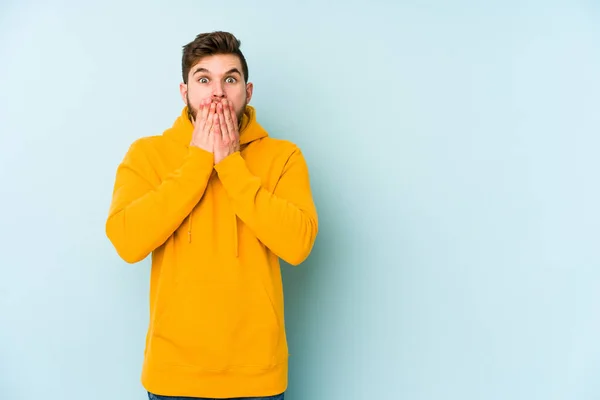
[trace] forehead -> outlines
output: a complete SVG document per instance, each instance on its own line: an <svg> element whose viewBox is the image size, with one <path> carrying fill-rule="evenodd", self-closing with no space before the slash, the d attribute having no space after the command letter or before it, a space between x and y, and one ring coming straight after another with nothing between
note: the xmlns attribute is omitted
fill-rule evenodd
<svg viewBox="0 0 600 400"><path fill-rule="evenodd" d="M190 74L193 74L200 70L205 73L218 74L223 74L235 68L236 69L241 72L242 69L239 57L233 54L218 54L204 57L194 64L190 70Z"/></svg>

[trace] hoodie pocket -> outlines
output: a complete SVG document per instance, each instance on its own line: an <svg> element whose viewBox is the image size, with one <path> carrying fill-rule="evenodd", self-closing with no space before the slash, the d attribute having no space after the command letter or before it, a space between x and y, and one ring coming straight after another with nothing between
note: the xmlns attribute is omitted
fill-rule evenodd
<svg viewBox="0 0 600 400"><path fill-rule="evenodd" d="M278 363L286 349L280 349L283 335L283 325L276 313L271 299L259 281L238 284L228 283L194 283L184 284L173 296L168 307L156 325L153 337L153 347L157 363L175 365L196 370L217 371L247 367L266 369Z"/></svg>

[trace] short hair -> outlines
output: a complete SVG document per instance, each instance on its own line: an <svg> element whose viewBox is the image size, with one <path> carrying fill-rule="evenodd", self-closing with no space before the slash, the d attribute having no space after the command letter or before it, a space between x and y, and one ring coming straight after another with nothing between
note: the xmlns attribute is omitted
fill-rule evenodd
<svg viewBox="0 0 600 400"><path fill-rule="evenodd" d="M198 34L193 41L183 46L182 65L182 72L183 82L187 84L190 69L204 57L220 54L233 54L239 57L245 82L248 83L248 68L246 60L240 49L241 41L237 39L234 35L228 32L218 31Z"/></svg>

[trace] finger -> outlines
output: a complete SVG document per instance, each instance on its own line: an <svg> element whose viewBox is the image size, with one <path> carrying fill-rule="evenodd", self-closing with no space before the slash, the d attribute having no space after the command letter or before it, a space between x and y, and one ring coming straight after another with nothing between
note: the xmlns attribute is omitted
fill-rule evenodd
<svg viewBox="0 0 600 400"><path fill-rule="evenodd" d="M215 113L212 119L211 117L213 129L211 131L211 139L213 143L213 148L217 149L223 146L221 128L219 122L217 113L216 115Z"/></svg>
<svg viewBox="0 0 600 400"><path fill-rule="evenodd" d="M227 101L224 107L225 107L225 113L224 111L225 117L225 123L227 126L227 130L231 132L232 130L233 132L233 120L231 114L232 114L231 109L231 105L229 101Z"/></svg>
<svg viewBox="0 0 600 400"><path fill-rule="evenodd" d="M209 133L213 126L213 118L215 114L215 104L213 103L208 107L209 106L205 107L205 108L209 109L208 113L205 119L205 133Z"/></svg>
<svg viewBox="0 0 600 400"><path fill-rule="evenodd" d="M223 108L223 104L219 104L218 107L219 113L218 111L219 119L219 124L221 128L222 137L225 142L229 137L229 129L227 125L225 120L226 118L226 109L224 112Z"/></svg>
<svg viewBox="0 0 600 400"><path fill-rule="evenodd" d="M212 119L212 133L217 137L218 137L222 136L221 127L219 123L219 117L218 113L214 113L212 116L211 121Z"/></svg>
<svg viewBox="0 0 600 400"><path fill-rule="evenodd" d="M235 128L233 123L232 116L231 105L229 101L224 101L226 102L224 114L224 119L223 123L227 128L227 132L230 139L233 139L234 137Z"/></svg>
<svg viewBox="0 0 600 400"><path fill-rule="evenodd" d="M230 110L232 118L232 122L234 127L238 127L239 120L238 122L237 116L234 109L233 102L229 101L230 105Z"/></svg>
<svg viewBox="0 0 600 400"><path fill-rule="evenodd" d="M232 130L231 130L234 140L238 140L239 138L239 128L236 114L234 109L233 102L229 101L229 105L231 118L232 122L231 121L232 126Z"/></svg>
<svg viewBox="0 0 600 400"><path fill-rule="evenodd" d="M203 100L200 102L200 106L198 110L198 114L196 116L196 120L199 120L200 124L200 128L203 129L206 124L206 117L208 114L208 110L210 109L206 106L206 102L207 101Z"/></svg>
<svg viewBox="0 0 600 400"><path fill-rule="evenodd" d="M211 109L212 107L210 102L207 102L205 107L210 111L207 113L206 122L205 135L206 133L209 143L212 144L213 142L213 118L212 118L214 114L212 110Z"/></svg>

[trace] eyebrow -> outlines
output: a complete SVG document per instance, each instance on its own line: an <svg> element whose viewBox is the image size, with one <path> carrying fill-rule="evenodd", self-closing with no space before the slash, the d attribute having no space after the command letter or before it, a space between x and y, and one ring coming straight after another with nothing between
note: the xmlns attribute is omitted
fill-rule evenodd
<svg viewBox="0 0 600 400"><path fill-rule="evenodd" d="M202 67L198 67L193 73L193 75L196 75L198 73L205 73L210 74L210 71L207 69ZM225 75L233 74L235 73L239 75L240 76L242 75L240 71L236 68L234 67L226 72Z"/></svg>

